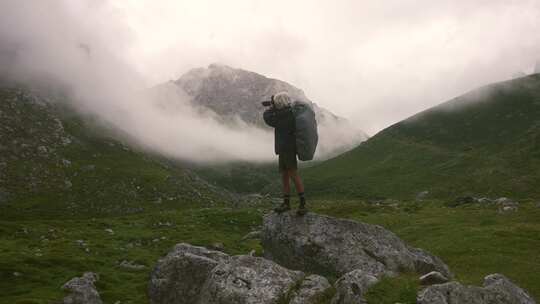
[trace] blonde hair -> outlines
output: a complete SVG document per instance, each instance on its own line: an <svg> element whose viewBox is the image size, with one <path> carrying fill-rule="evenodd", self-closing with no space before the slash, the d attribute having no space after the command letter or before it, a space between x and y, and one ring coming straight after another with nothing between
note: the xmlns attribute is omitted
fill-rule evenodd
<svg viewBox="0 0 540 304"><path fill-rule="evenodd" d="M282 92L275 94L273 97L274 105L276 109L282 109L288 106L290 106L291 102L291 99L288 93L286 92Z"/></svg>

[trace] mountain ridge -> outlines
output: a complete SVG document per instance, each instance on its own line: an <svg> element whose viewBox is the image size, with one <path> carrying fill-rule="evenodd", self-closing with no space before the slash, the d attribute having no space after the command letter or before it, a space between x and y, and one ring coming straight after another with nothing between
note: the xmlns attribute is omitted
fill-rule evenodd
<svg viewBox="0 0 540 304"><path fill-rule="evenodd" d="M493 84L475 90L412 116L381 131L356 148L316 166L306 170L306 182L317 196L331 189L337 189L344 197L397 197L412 198L419 192L428 191L435 196L453 197L462 195L538 197L539 193L535 186L540 182L540 177L537 173L540 166L540 91L540 74Z"/></svg>

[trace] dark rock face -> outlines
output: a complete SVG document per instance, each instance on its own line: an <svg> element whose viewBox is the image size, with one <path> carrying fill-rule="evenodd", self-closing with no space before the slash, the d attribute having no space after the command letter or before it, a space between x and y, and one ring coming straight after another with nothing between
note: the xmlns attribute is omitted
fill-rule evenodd
<svg viewBox="0 0 540 304"><path fill-rule="evenodd" d="M266 258L271 259L289 268L321 274L332 274L343 275L355 269L359 269L376 277L387 274L392 274L404 271L413 271L423 274L433 271L438 271L448 277L452 277L448 268L441 260L422 250L409 247L393 233L379 226L348 220L340 219L309 213L301 218L289 213L279 214L269 214L264 217L262 240Z"/></svg>
<svg viewBox="0 0 540 304"><path fill-rule="evenodd" d="M536 302L522 289L515 285L507 278L500 274L493 274L485 277L483 287L468 286L464 286L456 282L452 282L438 285L433 285L419 292L417 299L417 304L535 304Z"/></svg>
<svg viewBox="0 0 540 304"><path fill-rule="evenodd" d="M202 286L210 273L220 262L227 261L230 257L222 252L209 250L203 247L198 247L182 243L177 245L166 257L160 260L151 275L148 292L151 303L156 304L158 303L163 304L167 303L188 304L197 303Z"/></svg>
<svg viewBox="0 0 540 304"><path fill-rule="evenodd" d="M62 286L62 290L69 292L71 293L63 299L63 304L101 304L103 303L97 290L94 284L100 278L97 274L90 272L85 272L82 277L76 277L67 282Z"/></svg>
<svg viewBox="0 0 540 304"><path fill-rule="evenodd" d="M301 272L289 270L263 258L243 255L245 256L234 256L229 260L220 264L212 270L205 283L202 289L200 303L209 304L248 304L279 303L279 299L285 299L288 291L296 284L301 281L305 275Z"/></svg>

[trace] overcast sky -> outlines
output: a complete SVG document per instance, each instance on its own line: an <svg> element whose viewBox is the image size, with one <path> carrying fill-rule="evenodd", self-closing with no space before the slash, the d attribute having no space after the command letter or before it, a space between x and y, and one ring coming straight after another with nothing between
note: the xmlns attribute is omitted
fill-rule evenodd
<svg viewBox="0 0 540 304"><path fill-rule="evenodd" d="M419 111L454 97L483 84L508 79L520 71L530 72L540 56L540 0L494 0L458 1L408 0L268 1L218 1L202 0L192 1L164 0L158 1L119 0L110 2L104 1L99 4L103 13L112 15L122 27L121 38L124 43L127 58L143 76L149 85L176 78L189 69L217 62L253 71L289 82L303 89L309 98L327 108L356 122L370 134Z"/></svg>
<svg viewBox="0 0 540 304"><path fill-rule="evenodd" d="M540 0L414 0L335 0L329 1L305 0L287 1L229 0L225 1L197 0L79 0L33 1L1 0L0 5L0 50L11 46L29 53L24 62L25 67L58 74L69 81L71 72L78 77L87 75L73 52L81 52L73 46L90 44L95 60L99 53L106 60L99 61L105 75L135 87L153 85L177 78L191 68L205 66L216 62L252 71L289 82L302 89L311 100L351 120L371 135L395 122L482 85L508 79L520 72L531 72L540 55Z"/></svg>

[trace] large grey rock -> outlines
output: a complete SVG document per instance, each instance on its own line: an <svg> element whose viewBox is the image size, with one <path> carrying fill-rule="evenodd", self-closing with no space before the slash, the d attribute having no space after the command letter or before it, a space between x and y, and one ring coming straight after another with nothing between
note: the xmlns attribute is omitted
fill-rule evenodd
<svg viewBox="0 0 540 304"><path fill-rule="evenodd" d="M321 302L326 293L331 287L331 286L327 279L321 276L317 275L310 275L304 279L298 289L292 292L291 297L292 298L289 304L316 304Z"/></svg>
<svg viewBox="0 0 540 304"><path fill-rule="evenodd" d="M266 257L290 268L323 275L327 274L342 275L356 269L369 273L377 277L386 274L391 274L403 271L413 271L423 274L433 271L438 271L447 277L452 277L448 268L441 260L422 250L408 247L403 241L394 234L380 226L367 224L359 222L319 215L312 213L299 217L291 213L276 214L272 213L265 216L261 238L264 251Z"/></svg>
<svg viewBox="0 0 540 304"><path fill-rule="evenodd" d="M331 302L331 304L353 304L366 303L364 296L365 293L371 285L373 285L378 282L377 278L371 274L363 271L359 269L357 269L346 274L337 280L334 285L336 289L336 293Z"/></svg>
<svg viewBox="0 0 540 304"><path fill-rule="evenodd" d="M167 256L159 261L151 275L148 292L151 304L192 304L198 301L201 288L212 270L221 262L226 261L230 258L227 254L217 251L209 250L203 247L199 247L183 243L177 245Z"/></svg>
<svg viewBox="0 0 540 304"><path fill-rule="evenodd" d="M417 304L535 304L534 299L525 291L514 284L507 278L500 274L493 274L485 277L483 287L467 286L462 285L456 282L452 282L438 285L433 285L419 292L417 299Z"/></svg>
<svg viewBox="0 0 540 304"><path fill-rule="evenodd" d="M287 294L293 289L295 285L301 282L305 275L301 272L297 271L292 271L264 258L243 255L232 257L227 261L221 263L212 270L202 289L199 304L273 304L282 303L287 298Z"/></svg>
<svg viewBox="0 0 540 304"><path fill-rule="evenodd" d="M94 284L99 278L97 274L90 272L85 272L82 277L76 277L66 282L61 289L70 293L63 299L63 304L101 304L103 303L97 290Z"/></svg>

